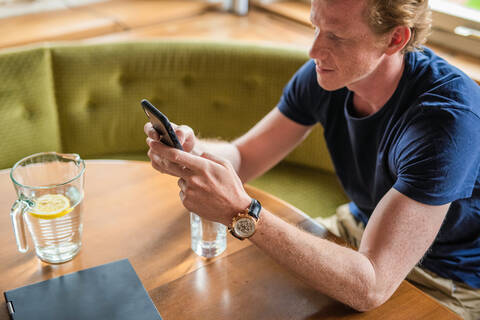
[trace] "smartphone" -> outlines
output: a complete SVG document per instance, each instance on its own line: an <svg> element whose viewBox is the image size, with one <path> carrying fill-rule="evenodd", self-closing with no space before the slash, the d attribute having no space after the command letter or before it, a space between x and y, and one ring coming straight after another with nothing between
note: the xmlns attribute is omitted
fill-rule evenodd
<svg viewBox="0 0 480 320"><path fill-rule="evenodd" d="M168 146L183 150L182 146L179 141L177 136L174 131L167 117L162 113L147 100L143 99L141 102L144 111L155 129L161 137L160 141Z"/></svg>

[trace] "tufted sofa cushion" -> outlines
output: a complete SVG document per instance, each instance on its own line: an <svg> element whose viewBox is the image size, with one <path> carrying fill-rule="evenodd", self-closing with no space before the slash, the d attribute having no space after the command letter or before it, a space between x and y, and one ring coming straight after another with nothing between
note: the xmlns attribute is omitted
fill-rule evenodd
<svg viewBox="0 0 480 320"><path fill-rule="evenodd" d="M43 48L36 48L31 50L16 52L6 52L0 56L0 169L12 165L18 160L30 154L47 150L60 150L60 132L57 111L55 103L51 70L51 59L50 50Z"/></svg>
<svg viewBox="0 0 480 320"><path fill-rule="evenodd" d="M307 58L306 53L290 49L229 43L179 42L142 42L102 45L57 47L52 50L52 55L55 90L62 135L62 144L65 151L76 151L86 157L95 157L112 154L141 153L146 150L142 128L146 119L139 105L140 99L147 98L173 121L191 126L202 137L216 137L224 139L232 139L244 133L276 105L284 86L298 68ZM288 160L297 163L332 170L328 154L317 150L325 150L321 128L317 128L307 141L290 155Z"/></svg>

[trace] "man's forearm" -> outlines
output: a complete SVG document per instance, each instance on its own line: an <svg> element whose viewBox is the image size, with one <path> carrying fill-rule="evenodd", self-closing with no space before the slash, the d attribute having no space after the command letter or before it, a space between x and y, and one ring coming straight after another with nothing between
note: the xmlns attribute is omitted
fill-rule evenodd
<svg viewBox="0 0 480 320"><path fill-rule="evenodd" d="M375 307L386 299L375 294L375 271L370 261L363 255L353 250L307 233L289 224L262 208L262 214L257 231L250 240L273 258L294 272L316 289L325 294L360 311L365 311Z"/></svg>

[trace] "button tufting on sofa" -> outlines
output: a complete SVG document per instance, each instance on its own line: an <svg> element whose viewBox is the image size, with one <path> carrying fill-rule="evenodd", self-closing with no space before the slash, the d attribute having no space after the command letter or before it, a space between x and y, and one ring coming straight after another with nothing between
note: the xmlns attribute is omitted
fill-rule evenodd
<svg viewBox="0 0 480 320"><path fill-rule="evenodd" d="M251 90L259 87L261 83L260 77L256 76L249 76L251 77L247 77L242 80L243 83L247 89Z"/></svg>
<svg viewBox="0 0 480 320"><path fill-rule="evenodd" d="M97 105L98 106L95 102L91 101L87 101L85 109L88 111L91 111L97 109Z"/></svg>
<svg viewBox="0 0 480 320"><path fill-rule="evenodd" d="M33 110L29 109L26 107L24 107L22 111L22 117L30 121L32 121L35 117L35 112Z"/></svg>
<svg viewBox="0 0 480 320"><path fill-rule="evenodd" d="M225 104L218 100L214 100L212 103L213 108L219 110L219 109L223 109L225 108Z"/></svg>
<svg viewBox="0 0 480 320"><path fill-rule="evenodd" d="M192 76L188 74L189 75L184 75L182 78L182 83L187 87L192 86L192 85L194 81Z"/></svg>
<svg viewBox="0 0 480 320"><path fill-rule="evenodd" d="M127 86L134 81L133 80L132 78L125 74L121 74L118 78L118 83L119 81L120 86Z"/></svg>

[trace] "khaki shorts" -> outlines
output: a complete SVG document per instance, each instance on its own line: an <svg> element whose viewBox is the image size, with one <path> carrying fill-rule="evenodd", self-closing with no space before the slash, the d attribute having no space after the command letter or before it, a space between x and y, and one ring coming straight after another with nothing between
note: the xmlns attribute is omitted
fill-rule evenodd
<svg viewBox="0 0 480 320"><path fill-rule="evenodd" d="M463 283L441 277L430 271L421 268L417 266L413 268L407 277L407 280L426 293L465 319L470 320L480 320L480 289L474 289ZM331 232L343 239L351 246L358 248L365 227L363 223L357 221L350 212L348 203L337 208L336 214L327 218L317 218L316 220L321 223Z"/></svg>

